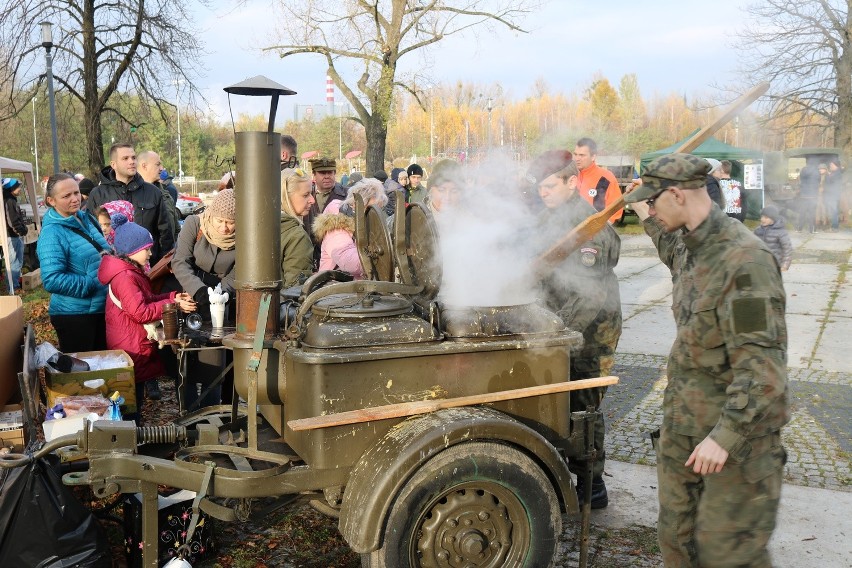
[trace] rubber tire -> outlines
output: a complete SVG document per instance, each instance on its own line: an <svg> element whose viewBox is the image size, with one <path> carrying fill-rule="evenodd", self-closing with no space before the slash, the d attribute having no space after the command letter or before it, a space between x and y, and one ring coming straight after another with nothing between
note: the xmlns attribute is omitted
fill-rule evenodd
<svg viewBox="0 0 852 568"><path fill-rule="evenodd" d="M437 566L442 568L450 566L446 559L438 559L438 552L431 558L417 559L411 539L415 535L424 535L423 527L433 518L441 519L440 508L468 493L481 500L485 494L506 506L511 526L508 555L501 560L494 558L476 565L475 560L466 565L491 568L503 566L548 567L552 565L562 527L559 502L551 483L543 471L529 456L514 448L495 442L471 442L452 447L438 454L426 463L406 482L393 504L387 518L381 549L362 556L362 568L413 568ZM442 529L461 514L451 515L437 528ZM494 492L503 494L496 500ZM522 542L515 542L519 535ZM489 542L497 540L497 534Z"/></svg>

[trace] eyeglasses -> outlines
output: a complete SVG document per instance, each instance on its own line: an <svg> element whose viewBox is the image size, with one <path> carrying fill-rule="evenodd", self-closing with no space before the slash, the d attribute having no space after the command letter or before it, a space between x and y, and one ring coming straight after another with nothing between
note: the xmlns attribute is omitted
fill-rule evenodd
<svg viewBox="0 0 852 568"><path fill-rule="evenodd" d="M296 156L291 156L290 158L281 161L281 169L295 168L299 164L299 160Z"/></svg>

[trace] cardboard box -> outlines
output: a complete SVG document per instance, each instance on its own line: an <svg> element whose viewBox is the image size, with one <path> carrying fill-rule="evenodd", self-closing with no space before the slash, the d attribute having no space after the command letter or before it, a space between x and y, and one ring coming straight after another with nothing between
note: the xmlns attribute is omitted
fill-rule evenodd
<svg viewBox="0 0 852 568"><path fill-rule="evenodd" d="M120 357L123 361L123 365L118 368L66 373L62 373L49 366L45 367L45 382L48 407L55 406L58 397L91 394L102 394L107 397L117 390L125 398L125 403L122 407L122 414L136 412L137 407L134 372L132 359L122 350L102 351L83 352L71 355L87 361L96 357L109 356ZM105 379L106 388L96 391L86 388L83 383L98 378Z"/></svg>
<svg viewBox="0 0 852 568"><path fill-rule="evenodd" d="M25 447L25 427L21 405L8 405L0 408L0 446L5 447L13 446L13 453L22 453Z"/></svg>
<svg viewBox="0 0 852 568"><path fill-rule="evenodd" d="M18 374L23 370L23 360L22 351L24 328L24 318L21 296L0 296L0 407L6 405L18 393Z"/></svg>
<svg viewBox="0 0 852 568"><path fill-rule="evenodd" d="M45 436L45 441L48 442L65 435L76 433L82 430L84 426L86 416L82 414L72 416L63 418L44 421L42 426Z"/></svg>
<svg viewBox="0 0 852 568"><path fill-rule="evenodd" d="M21 286L24 291L30 291L34 290L42 285L42 282L40 272L40 268L38 268L21 276Z"/></svg>

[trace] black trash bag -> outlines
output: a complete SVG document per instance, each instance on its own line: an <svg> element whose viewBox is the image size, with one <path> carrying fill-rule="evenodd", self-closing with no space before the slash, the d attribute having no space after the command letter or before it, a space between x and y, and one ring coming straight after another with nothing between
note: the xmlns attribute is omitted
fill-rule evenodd
<svg viewBox="0 0 852 568"><path fill-rule="evenodd" d="M63 483L51 460L41 458L26 466L9 469L0 468L0 567L77 568L108 568L112 565L110 545L97 520Z"/></svg>

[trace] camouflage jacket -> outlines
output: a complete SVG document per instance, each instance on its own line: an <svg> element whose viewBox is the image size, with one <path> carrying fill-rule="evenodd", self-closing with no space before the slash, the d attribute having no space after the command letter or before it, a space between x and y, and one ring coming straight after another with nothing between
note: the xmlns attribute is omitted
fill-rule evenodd
<svg viewBox="0 0 852 568"><path fill-rule="evenodd" d="M582 332L584 339L584 346L575 359L613 354L622 331L622 316L618 280L613 270L618 263L620 252L620 238L612 226L608 225L559 264L540 283L542 297L546 306L560 316L567 327ZM562 205L553 209L545 209L539 216L535 229L534 248L539 255L556 241L597 211L576 193Z"/></svg>
<svg viewBox="0 0 852 568"><path fill-rule="evenodd" d="M664 422L676 433L701 438L709 435L733 456L746 456L750 448L748 440L777 431L789 420L786 372L787 332L785 318L786 298L779 269L771 251L742 224L712 206L709 217L692 232L667 233L654 218L648 218L643 226L656 245L661 259L671 270L673 278L673 310L678 332L668 361L668 381L664 401Z"/></svg>

